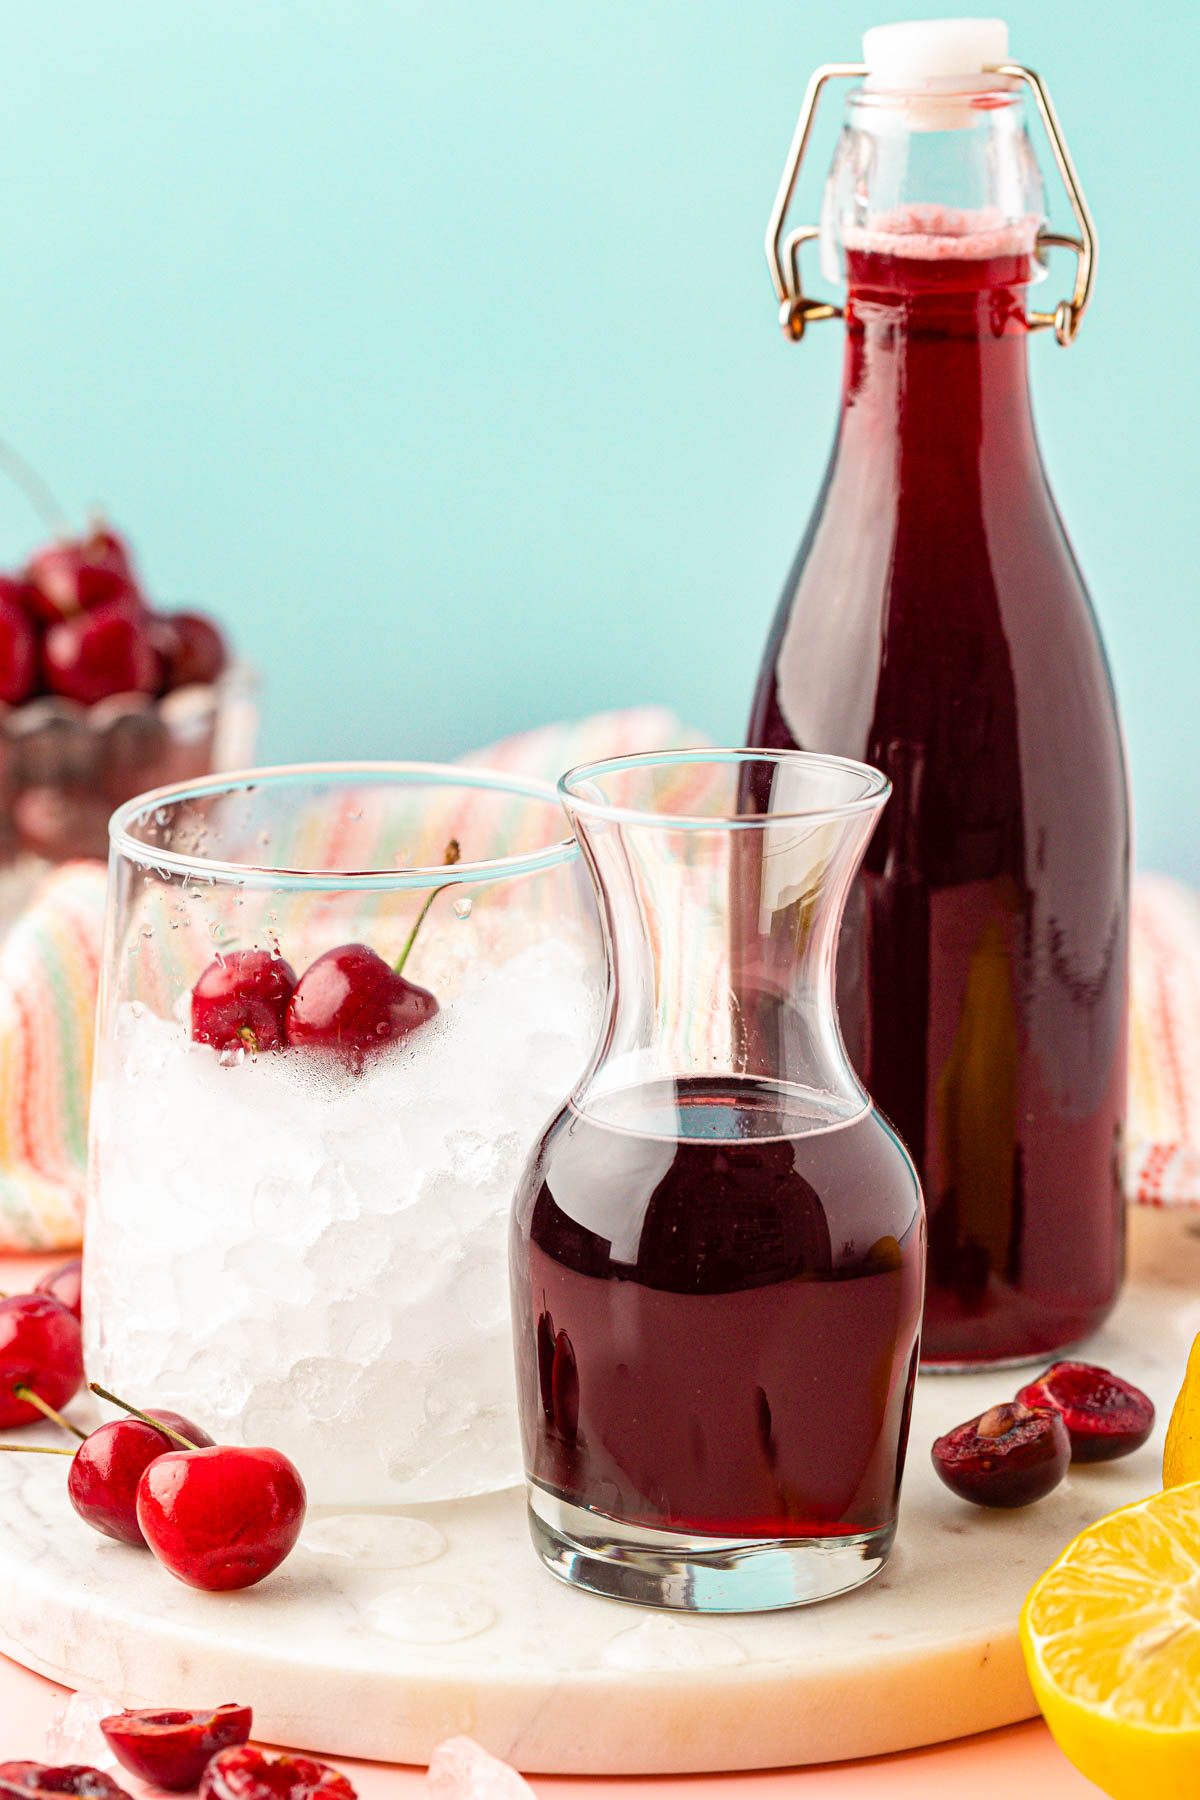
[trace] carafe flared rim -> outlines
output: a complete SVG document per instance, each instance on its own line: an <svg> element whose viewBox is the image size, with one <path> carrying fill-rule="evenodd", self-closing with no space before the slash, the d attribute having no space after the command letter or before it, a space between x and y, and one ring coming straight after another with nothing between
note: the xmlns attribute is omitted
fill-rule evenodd
<svg viewBox="0 0 1200 1800"><path fill-rule="evenodd" d="M793 749L695 747L675 750L642 752L595 760L569 768L557 782L558 793L569 815L585 825L590 821L685 831L760 830L786 823L809 824L846 820L860 814L879 812L891 793L891 781L881 770L855 759ZM794 782L802 782L807 775L813 792L810 804L794 804L792 796L779 810L683 811L669 805L664 808L626 804L605 795L603 783L628 773L662 771L664 776L694 768L698 776L706 765L716 770L766 764L790 773ZM715 781L685 791L701 805L715 786ZM831 798L828 786L844 782L844 795Z"/></svg>

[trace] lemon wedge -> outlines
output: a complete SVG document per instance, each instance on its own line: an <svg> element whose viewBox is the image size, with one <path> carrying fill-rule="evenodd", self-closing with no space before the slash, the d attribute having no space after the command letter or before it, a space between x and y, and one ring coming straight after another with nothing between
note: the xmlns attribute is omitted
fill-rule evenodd
<svg viewBox="0 0 1200 1800"><path fill-rule="evenodd" d="M1057 1743L1078 1769L1114 1800L1195 1800L1200 1793L1200 1481L1168 1490L1116 1512L1083 1531L1030 1591L1020 1617L1021 1644L1034 1693Z"/></svg>
<svg viewBox="0 0 1200 1800"><path fill-rule="evenodd" d="M1192 1345L1184 1380L1172 1411L1165 1442L1163 1472L1164 1487L1170 1488L1181 1484L1200 1480L1200 1335Z"/></svg>

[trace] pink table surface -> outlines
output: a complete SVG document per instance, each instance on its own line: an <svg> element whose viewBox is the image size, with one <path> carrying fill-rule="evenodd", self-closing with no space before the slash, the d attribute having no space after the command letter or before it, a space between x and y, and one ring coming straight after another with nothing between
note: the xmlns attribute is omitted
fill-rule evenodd
<svg viewBox="0 0 1200 1800"><path fill-rule="evenodd" d="M794 1792L804 1800L918 1800L1012 1800L1013 1793L1025 1793L1039 1800L1084 1800L1102 1791L1078 1774L1059 1752L1043 1722L1036 1720L966 1739L891 1756L791 1770L707 1776L604 1779L534 1775L528 1779L540 1800L675 1800L781 1800ZM43 1759L45 1734L57 1706L70 1692L0 1656L0 1760ZM364 1800L415 1800L422 1787L422 1771L406 1767L339 1760ZM0 1257L0 1293L27 1289L62 1257ZM216 1704L233 1697L253 1703L253 1695L196 1696L197 1705Z"/></svg>

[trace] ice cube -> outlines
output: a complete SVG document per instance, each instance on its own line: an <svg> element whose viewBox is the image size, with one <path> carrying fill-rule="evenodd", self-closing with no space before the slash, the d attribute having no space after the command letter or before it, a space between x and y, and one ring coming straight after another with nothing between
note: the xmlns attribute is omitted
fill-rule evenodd
<svg viewBox="0 0 1200 1800"><path fill-rule="evenodd" d="M469 1737L460 1736L445 1741L436 1748L431 1756L425 1780L427 1792L437 1800L533 1800L533 1789L514 1768L488 1752Z"/></svg>
<svg viewBox="0 0 1200 1800"><path fill-rule="evenodd" d="M116 1769L119 1765L99 1728L99 1720L124 1711L122 1703L107 1696L87 1691L79 1691L57 1704L53 1710L45 1741L45 1758L51 1766L79 1764L103 1770Z"/></svg>

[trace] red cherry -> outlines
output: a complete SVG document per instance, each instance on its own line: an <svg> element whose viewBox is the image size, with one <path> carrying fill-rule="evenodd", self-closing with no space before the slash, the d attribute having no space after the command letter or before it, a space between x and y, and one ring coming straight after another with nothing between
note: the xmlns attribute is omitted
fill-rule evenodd
<svg viewBox="0 0 1200 1800"><path fill-rule="evenodd" d="M114 602L64 620L49 627L42 645L43 674L47 687L55 693L88 705L117 693L157 693L161 684L161 666L143 614L123 602Z"/></svg>
<svg viewBox="0 0 1200 1800"><path fill-rule="evenodd" d="M167 692L188 684L210 685L217 680L229 658L224 636L214 621L200 613L181 611L152 617L150 629L153 643L162 660L164 686Z"/></svg>
<svg viewBox="0 0 1200 1800"><path fill-rule="evenodd" d="M51 1296L73 1313L77 1320L81 1318L81 1290L82 1262L80 1258L74 1258L47 1272L35 1285L34 1292Z"/></svg>
<svg viewBox="0 0 1200 1800"><path fill-rule="evenodd" d="M38 679L38 651L36 631L25 606L5 589L16 588L21 584L0 580L0 700L9 705L19 705L35 691Z"/></svg>
<svg viewBox="0 0 1200 1800"><path fill-rule="evenodd" d="M36 622L39 618L36 593L31 584L22 577L0 574L0 594L17 604L31 620Z"/></svg>
<svg viewBox="0 0 1200 1800"><path fill-rule="evenodd" d="M209 1591L240 1589L256 1584L278 1566L294 1547L307 1509L304 1484L294 1465L276 1449L217 1446L193 1451L175 1450L152 1461L139 1479L136 1503L137 1519L150 1549L170 1572L189 1585Z"/></svg>
<svg viewBox="0 0 1200 1800"><path fill-rule="evenodd" d="M225 1750L212 1759L200 1780L200 1800L356 1800L355 1790L347 1778L337 1770L312 1759L287 1755L269 1757L260 1751L248 1748Z"/></svg>
<svg viewBox="0 0 1200 1800"><path fill-rule="evenodd" d="M91 567L101 567L123 576L131 583L137 587L137 577L132 555L126 539L101 517L97 517L82 545Z"/></svg>
<svg viewBox="0 0 1200 1800"><path fill-rule="evenodd" d="M50 1766L33 1762L7 1762L0 1765L0 1800L40 1800L49 1796L79 1796L83 1800L130 1800L129 1795L111 1777L99 1770L83 1765Z"/></svg>
<svg viewBox="0 0 1200 1800"><path fill-rule="evenodd" d="M15 1395L14 1388L26 1386L52 1407L60 1410L78 1390L84 1375L79 1321L56 1299L44 1294L20 1294L0 1300L0 1427L7 1428L35 1421L42 1416L37 1408Z"/></svg>
<svg viewBox="0 0 1200 1800"><path fill-rule="evenodd" d="M100 531L83 540L66 540L47 546L32 558L25 571L33 612L50 625L81 612L118 601L139 608L143 598L134 578L126 550L112 532Z"/></svg>
<svg viewBox="0 0 1200 1800"><path fill-rule="evenodd" d="M101 1534L144 1548L147 1542L137 1520L136 1495L141 1476L152 1461L178 1447L177 1440L137 1418L128 1416L110 1421L90 1433L76 1452L67 1475L67 1490L72 1506L82 1519ZM211 1447L214 1440L190 1421L177 1414L161 1409L147 1416L158 1418L198 1447Z"/></svg>
<svg viewBox="0 0 1200 1800"><path fill-rule="evenodd" d="M365 944L346 944L326 952L315 960L298 981L287 1008L286 1031L289 1045L341 1051L355 1065L367 1054L400 1039L432 1018L439 1010L435 997L427 990L408 981Z"/></svg>
<svg viewBox="0 0 1200 1800"><path fill-rule="evenodd" d="M212 1755L247 1742L252 1726L252 1708L228 1703L210 1711L128 1711L100 1720L101 1732L123 1768L136 1777L161 1789L180 1791L196 1787Z"/></svg>
<svg viewBox="0 0 1200 1800"><path fill-rule="evenodd" d="M1103 1367L1065 1360L1055 1364L1019 1392L1017 1400L1027 1406L1049 1408L1062 1414L1070 1439L1072 1460L1079 1463L1111 1460L1133 1452L1145 1442L1154 1427L1155 1411L1152 1401L1142 1391Z"/></svg>
<svg viewBox="0 0 1200 1800"><path fill-rule="evenodd" d="M191 1038L220 1050L235 1048L267 1051L282 1048L285 1042L285 1015L296 984L295 972L287 962L262 948L230 952L211 963L196 981L191 998Z"/></svg>
<svg viewBox="0 0 1200 1800"><path fill-rule="evenodd" d="M1016 1508L1030 1503L1050 1492L1064 1477L1070 1462L1070 1440L1059 1412L1014 1403L1002 1403L936 1439L931 1456L939 1476L954 1493L977 1504L997 1508Z"/></svg>

